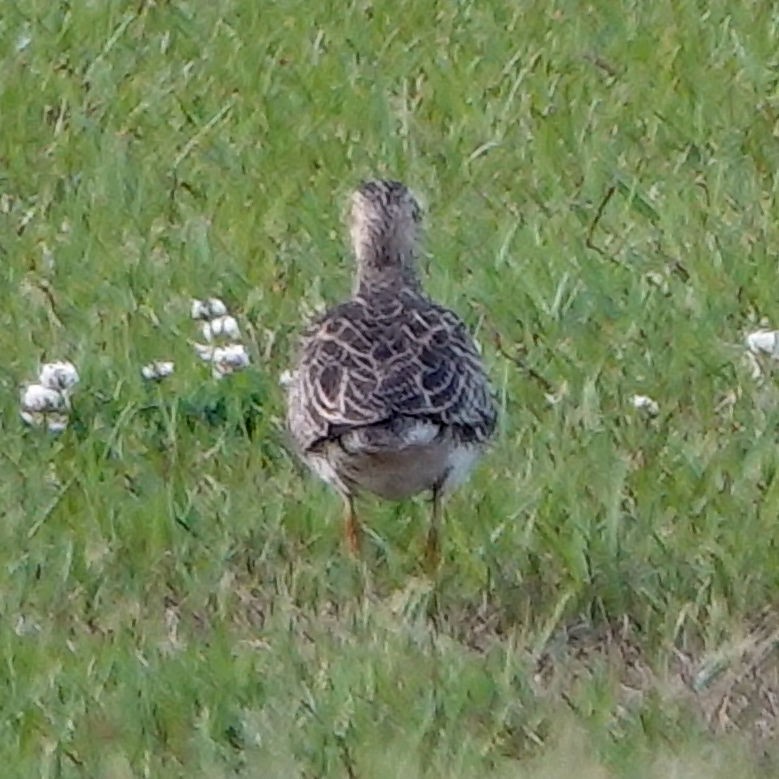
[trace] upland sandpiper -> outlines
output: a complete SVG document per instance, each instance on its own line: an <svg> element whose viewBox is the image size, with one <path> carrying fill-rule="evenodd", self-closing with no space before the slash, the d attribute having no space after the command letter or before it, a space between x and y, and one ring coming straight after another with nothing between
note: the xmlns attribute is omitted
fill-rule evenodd
<svg viewBox="0 0 779 779"><path fill-rule="evenodd" d="M345 504L345 537L351 552L359 552L361 529L354 507L355 494L367 492L397 501L427 490L432 493L432 515L425 552L429 565L438 565L442 499L467 476L495 430L496 409L480 355L462 320L452 311L430 300L421 289L417 266L421 211L416 199L402 183L376 179L360 185L351 198L350 231L357 266L352 298L321 315L304 332L288 387L287 425L306 465L338 491Z"/></svg>

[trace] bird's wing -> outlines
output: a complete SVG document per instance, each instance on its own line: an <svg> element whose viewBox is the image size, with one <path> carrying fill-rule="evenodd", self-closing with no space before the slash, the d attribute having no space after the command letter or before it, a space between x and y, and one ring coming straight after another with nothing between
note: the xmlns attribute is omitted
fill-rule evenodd
<svg viewBox="0 0 779 779"><path fill-rule="evenodd" d="M439 425L458 427L465 437L475 441L486 440L494 428L496 413L488 382L476 347L464 324L454 312L426 301L421 305L406 306L396 300L378 308L353 300L333 309L312 326L303 336L300 355L288 399L288 422L294 438L304 451L325 438L341 435L347 431L389 421L399 416L416 418Z"/></svg>

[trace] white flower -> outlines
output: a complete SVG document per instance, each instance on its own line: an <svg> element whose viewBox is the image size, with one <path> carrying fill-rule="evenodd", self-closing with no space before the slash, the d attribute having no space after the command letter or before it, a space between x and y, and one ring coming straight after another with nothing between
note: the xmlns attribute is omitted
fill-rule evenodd
<svg viewBox="0 0 779 779"><path fill-rule="evenodd" d="M56 361L58 362L47 363L41 366L38 379L40 385L52 390L67 393L79 382L79 375L76 368L71 362L65 361Z"/></svg>
<svg viewBox="0 0 779 779"><path fill-rule="evenodd" d="M171 361L156 361L141 367L141 373L144 379L149 380L156 380L158 381L171 375L174 371L174 363Z"/></svg>
<svg viewBox="0 0 779 779"><path fill-rule="evenodd" d="M226 346L214 348L211 356L211 360L213 364L212 373L215 378L221 378L245 367L249 365L249 357L243 344L230 344Z"/></svg>
<svg viewBox="0 0 779 779"><path fill-rule="evenodd" d="M210 342L217 338L223 337L227 339L235 340L239 340L241 336L239 327L235 318L229 315L224 315L203 322L201 329L202 334L205 339Z"/></svg>
<svg viewBox="0 0 779 779"><path fill-rule="evenodd" d="M638 394L632 396L632 404L634 408L645 411L650 416L656 416L660 413L659 404L649 396Z"/></svg>
<svg viewBox="0 0 779 779"><path fill-rule="evenodd" d="M747 335L746 340L747 349L754 354L767 354L779 360L779 331L759 330Z"/></svg>
<svg viewBox="0 0 779 779"><path fill-rule="evenodd" d="M211 319L212 318L228 315L228 309L222 300L218 298L209 298L207 302Z"/></svg>
<svg viewBox="0 0 779 779"><path fill-rule="evenodd" d="M59 412L67 409L67 400L64 394L57 390L41 384L30 384L23 390L21 398L22 411L29 413L44 413Z"/></svg>
<svg viewBox="0 0 779 779"><path fill-rule="evenodd" d="M24 388L21 397L21 409L20 414L24 422L32 426L39 427L45 424L50 432L58 433L63 431L68 425L68 399L66 393L40 384L30 384Z"/></svg>
<svg viewBox="0 0 779 779"><path fill-rule="evenodd" d="M209 320L227 315L228 309L222 300L218 298L210 298L204 301L193 299L191 305L191 317L196 320L200 319Z"/></svg>

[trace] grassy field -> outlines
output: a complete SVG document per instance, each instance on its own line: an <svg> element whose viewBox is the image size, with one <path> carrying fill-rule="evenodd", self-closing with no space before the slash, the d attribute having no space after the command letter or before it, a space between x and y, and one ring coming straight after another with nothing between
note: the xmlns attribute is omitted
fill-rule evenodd
<svg viewBox="0 0 779 779"><path fill-rule="evenodd" d="M776 381L754 381L743 359L743 335L761 324L778 325L776 278L779 106L779 13L770 3L678 0L566 3L361 1L7 2L0 20L0 322L2 451L0 455L0 757L6 777L522 777L776 777L779 698L779 492ZM421 194L427 211L427 289L463 314L482 342L501 408L500 436L485 463L449 505L442 571L432 582L419 569L428 505L363 503L371 534L362 566L342 554L339 500L302 471L285 450L279 375L288 365L304 314L348 293L351 267L342 221L344 197L361 177L400 177ZM190 299L220 294L238 317L253 359L251 369L218 383L193 355ZM19 418L19 389L45 359L71 359L82 373L69 429L59 437L26 428ZM140 365L154 359L175 359L176 375L154 387L141 380ZM661 407L655 419L632 408L633 393L650 394Z"/></svg>

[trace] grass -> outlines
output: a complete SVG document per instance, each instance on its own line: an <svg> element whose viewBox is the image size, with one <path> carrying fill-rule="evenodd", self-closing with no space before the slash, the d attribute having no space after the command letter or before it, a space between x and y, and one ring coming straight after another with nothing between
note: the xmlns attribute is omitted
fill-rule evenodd
<svg viewBox="0 0 779 779"><path fill-rule="evenodd" d="M31 3L8 5L0 22L0 188L2 452L0 459L0 665L3 684L0 755L8 777L430 776L619 777L776 776L778 571L777 389L773 379L755 383L741 359L743 333L776 318L779 19L771 4L755 2L432 3L170 2ZM434 584L418 574L426 506L366 503L362 512L373 533L363 568L342 555L338 499L302 473L283 447L280 372L288 366L302 311L346 295L351 270L341 220L344 194L363 176L390 175L408 181L427 201L428 290L460 311L482 341L502 410L500 437L487 461L449 506L443 570ZM218 384L192 356L189 299L219 293L239 316L254 358L251 370ZM58 438L25 428L18 417L18 388L45 358L72 359L82 372L70 429ZM144 385L139 365L161 358L176 360L177 374L158 387ZM650 394L662 411L651 420L631 409L632 393Z"/></svg>

